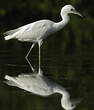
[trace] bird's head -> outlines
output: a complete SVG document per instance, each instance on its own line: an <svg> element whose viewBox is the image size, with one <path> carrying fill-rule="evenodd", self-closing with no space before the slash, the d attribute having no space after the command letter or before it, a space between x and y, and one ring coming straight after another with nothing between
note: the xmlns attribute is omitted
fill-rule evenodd
<svg viewBox="0 0 94 110"><path fill-rule="evenodd" d="M84 17L71 5L65 5L61 10L61 17L63 17L65 15L71 14L69 13L80 15L78 16Z"/></svg>
<svg viewBox="0 0 94 110"><path fill-rule="evenodd" d="M69 100L71 99L69 98L65 97L67 98L62 97L61 102L61 106L66 110L72 110L77 106Z"/></svg>
<svg viewBox="0 0 94 110"><path fill-rule="evenodd" d="M66 92L64 93L63 94L61 100L61 106L66 110L73 110L76 106L77 105L81 102L81 99L77 99L73 100L75 99L70 100L70 94Z"/></svg>

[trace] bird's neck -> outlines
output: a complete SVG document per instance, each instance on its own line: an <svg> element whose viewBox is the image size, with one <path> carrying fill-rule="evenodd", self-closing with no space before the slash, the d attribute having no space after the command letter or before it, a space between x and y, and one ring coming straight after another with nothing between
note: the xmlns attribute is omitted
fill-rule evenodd
<svg viewBox="0 0 94 110"><path fill-rule="evenodd" d="M61 21L57 23L56 22L54 26L56 30L56 31L60 30L69 22L70 18L68 15L63 15L62 17L62 21Z"/></svg>
<svg viewBox="0 0 94 110"><path fill-rule="evenodd" d="M54 92L57 93L61 94L63 97L63 98L67 99L65 98L69 99L70 97L70 95L66 89L59 85L58 85L54 88Z"/></svg>

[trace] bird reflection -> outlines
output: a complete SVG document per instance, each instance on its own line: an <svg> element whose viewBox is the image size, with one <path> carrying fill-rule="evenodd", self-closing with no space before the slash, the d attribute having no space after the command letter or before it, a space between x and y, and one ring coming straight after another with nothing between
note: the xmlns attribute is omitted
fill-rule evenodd
<svg viewBox="0 0 94 110"><path fill-rule="evenodd" d="M23 74L16 76L18 77L14 77L7 75L5 77L6 81L5 83L11 86L14 86L22 89L26 91L31 92L37 95L44 96L49 96L55 93L58 93L62 95L61 102L61 106L66 110L72 110L77 106L75 105L79 102L78 100L72 101L70 99L70 95L69 93L65 88L58 84L50 80L43 75L43 71L41 70L40 72L42 73L40 74L36 72L31 73L27 74Z"/></svg>

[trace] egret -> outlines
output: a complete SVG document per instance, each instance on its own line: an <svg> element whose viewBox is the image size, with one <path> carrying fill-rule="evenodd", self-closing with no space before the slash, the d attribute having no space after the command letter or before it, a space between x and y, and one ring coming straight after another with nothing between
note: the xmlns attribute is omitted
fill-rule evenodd
<svg viewBox="0 0 94 110"><path fill-rule="evenodd" d="M19 75L16 77L14 77L7 75L5 77L6 80L5 83L11 86L17 87L24 90L32 93L38 95L46 97L51 95L55 93L58 93L62 95L61 102L61 106L66 110L73 110L79 102L79 100L72 101L70 98L70 94L69 93L65 88L58 84L50 80L44 76L43 75L42 73L41 74L40 76L40 73L36 73L35 71L35 73L23 74ZM41 70L40 68L40 72L42 72L42 71Z"/></svg>
<svg viewBox="0 0 94 110"><path fill-rule="evenodd" d="M70 18L68 14L72 13L74 14L78 14L76 15L83 16L78 12L77 12L75 8L71 5L66 5L61 9L61 13L60 14L62 19L59 23L58 21L57 23L50 20L41 20L25 25L16 29L11 30L4 33L6 36L5 35L5 40L8 40L14 38L19 40L22 41L32 42L33 43L29 51L26 56L27 57L25 57L31 68L32 68L31 64L28 59L28 57L31 51L35 45L37 43L38 43L39 49L39 68L40 66L40 48L44 39L46 38L51 34L56 32L60 30L69 22Z"/></svg>

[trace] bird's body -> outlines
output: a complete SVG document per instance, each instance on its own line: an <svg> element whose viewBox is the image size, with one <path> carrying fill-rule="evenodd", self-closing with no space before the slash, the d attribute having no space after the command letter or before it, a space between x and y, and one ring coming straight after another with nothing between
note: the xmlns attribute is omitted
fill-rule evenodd
<svg viewBox="0 0 94 110"><path fill-rule="evenodd" d="M66 110L73 110L75 108L76 104L76 103L71 101L70 99L70 95L69 93L65 88L58 84L50 80L44 76L39 74L40 73L30 73L28 74L22 74L16 77L14 77L6 75L5 78L7 81L5 81L5 83L11 86L14 86L25 90L34 94L42 96L46 96L44 97L51 95L55 93L58 93L62 95L61 102L62 107Z"/></svg>
<svg viewBox="0 0 94 110"><path fill-rule="evenodd" d="M61 9L61 13L60 14L62 18L62 20L60 22L56 23L52 21L48 20L40 20L26 25L16 29L12 30L9 31L5 33L8 36L5 36L5 40L8 40L13 38L17 39L21 41L24 41L33 42L33 43L30 50L26 56L27 57L25 57L29 64L31 68L32 68L30 63L28 59L27 59L29 54L36 43L38 43L39 47L39 67L40 65L40 50L41 42L51 34L56 32L57 31L61 29L68 23L70 18L68 14L71 13L73 13L81 16L81 14L75 10L75 8L71 5L67 5L65 6Z"/></svg>
<svg viewBox="0 0 94 110"><path fill-rule="evenodd" d="M8 85L15 86L25 90L34 94L42 96L48 96L53 94L54 92L54 87L57 85L45 77L37 74L36 73L34 74L24 74L20 75L17 77L12 77L7 75L6 74L5 79L10 80L6 82Z"/></svg>
<svg viewBox="0 0 94 110"><path fill-rule="evenodd" d="M68 14L71 13L73 13L81 16L81 14L76 11L74 7L70 5L66 5L61 9L61 13L60 14L63 20L57 23L54 22L49 20L40 20L26 25L16 29L12 30L9 31L4 34L6 34L5 39L6 40L12 39L13 38L17 39L21 41L24 41L33 42L32 46L31 46L30 50L26 56L27 57L25 57L29 64L32 70L32 67L28 59L27 59L29 54L36 43L38 43L39 47L39 70L38 74L20 75L17 77L12 77L7 75L6 74L5 79L7 79L6 83L9 85L18 87L32 93L43 96L48 96L55 93L60 93L62 95L61 102L62 107L66 110L73 110L75 107L75 103L71 102L70 98L70 94L66 91L66 89L59 85L51 81L42 75L41 71L40 70L40 50L41 42L51 34L61 29L68 23L70 18Z"/></svg>
<svg viewBox="0 0 94 110"><path fill-rule="evenodd" d="M46 20L41 20L37 21L33 23L28 24L19 28L12 30L9 31L4 34L9 35L5 37L5 40L13 39L11 38L17 39L21 41L33 42L33 45L31 47L30 52L31 50L36 43L40 44L39 45L39 67L40 65L40 50L41 42L47 37L51 34L61 29L63 29L61 28L65 25L62 25L64 21L62 21L58 23L52 22L54 21ZM32 70L32 67L28 59L27 58L29 54L27 54L26 60L27 60ZM68 23L68 18L66 22L65 23L65 24ZM29 51L28 53L30 53Z"/></svg>
<svg viewBox="0 0 94 110"><path fill-rule="evenodd" d="M23 26L19 28L6 32L5 34L9 35L5 37L5 40L8 40L13 38L17 39L21 41L36 42L40 41L38 40L43 40L44 39L51 34L63 28L64 25L62 25L64 21L57 23L54 22L49 20L41 20L34 22ZM68 23L69 20L67 20L65 24Z"/></svg>

